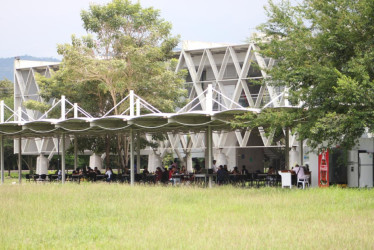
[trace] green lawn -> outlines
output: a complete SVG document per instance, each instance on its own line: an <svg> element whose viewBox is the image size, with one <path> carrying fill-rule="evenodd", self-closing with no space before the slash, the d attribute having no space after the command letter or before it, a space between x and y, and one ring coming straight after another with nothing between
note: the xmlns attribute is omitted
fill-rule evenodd
<svg viewBox="0 0 374 250"><path fill-rule="evenodd" d="M217 249L274 248L279 249L292 248L323 249L331 248L338 249L374 249L374 189L368 190L330 188L326 189L293 190L276 188L246 189L227 187L218 187L211 189L184 187L139 186L133 187L126 185L98 183L69 184L64 185L53 183L41 184L25 183L20 186L7 183L0 187L0 249L71 248L79 248L90 249L95 248L158 249L172 248L193 249Z"/></svg>

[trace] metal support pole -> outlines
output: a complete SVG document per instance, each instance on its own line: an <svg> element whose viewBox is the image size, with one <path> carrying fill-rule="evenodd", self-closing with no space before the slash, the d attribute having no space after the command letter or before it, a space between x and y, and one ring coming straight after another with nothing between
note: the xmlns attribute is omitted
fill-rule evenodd
<svg viewBox="0 0 374 250"><path fill-rule="evenodd" d="M208 164L208 169L212 169L213 154L212 153L213 149L212 142L212 129L210 125L208 125L207 133L207 137L208 143L207 142L208 150L208 160L207 158ZM212 176L209 176L209 188L213 187L212 186Z"/></svg>
<svg viewBox="0 0 374 250"><path fill-rule="evenodd" d="M290 169L289 162L289 153L290 149L289 144L289 129L290 128L286 127L285 138L285 169Z"/></svg>
<svg viewBox="0 0 374 250"><path fill-rule="evenodd" d="M212 113L213 109L213 89L212 84L209 84L208 86L208 90L206 96L206 112L210 114Z"/></svg>
<svg viewBox="0 0 374 250"><path fill-rule="evenodd" d="M65 103L66 105L65 101L65 97L63 94L61 97L61 120L65 120Z"/></svg>
<svg viewBox="0 0 374 250"><path fill-rule="evenodd" d="M19 136L18 151L18 168L19 180L18 180L20 185L21 184L22 178L22 150L21 143L22 145L22 140L21 136Z"/></svg>
<svg viewBox="0 0 374 250"><path fill-rule="evenodd" d="M140 161L140 132L137 132L137 162L136 160L137 168L137 174L140 174L140 170L141 166Z"/></svg>
<svg viewBox="0 0 374 250"><path fill-rule="evenodd" d="M1 174L1 184L4 184L4 148L3 137L4 136L0 135L0 158Z"/></svg>
<svg viewBox="0 0 374 250"><path fill-rule="evenodd" d="M134 117L134 91L132 90L130 90L130 117Z"/></svg>
<svg viewBox="0 0 374 250"><path fill-rule="evenodd" d="M301 166L305 165L303 163L304 156L303 145L303 139L300 138L299 141L299 146L300 150L299 148L300 160L300 166Z"/></svg>
<svg viewBox="0 0 374 250"><path fill-rule="evenodd" d="M78 148L77 141L77 137L75 134L74 139L74 170L76 170L78 166Z"/></svg>
<svg viewBox="0 0 374 250"><path fill-rule="evenodd" d="M74 118L78 118L78 104L76 103L75 102L73 107L74 109Z"/></svg>
<svg viewBox="0 0 374 250"><path fill-rule="evenodd" d="M137 117L140 116L140 99L137 98L136 101L136 115Z"/></svg>
<svg viewBox="0 0 374 250"><path fill-rule="evenodd" d="M62 170L61 169L62 175L62 184L66 183L65 182L65 135L63 132L62 137L62 149L61 156L62 156L61 160L61 164Z"/></svg>
<svg viewBox="0 0 374 250"><path fill-rule="evenodd" d="M0 102L0 123L4 123L4 102L2 99Z"/></svg>
<svg viewBox="0 0 374 250"><path fill-rule="evenodd" d="M131 138L130 145L130 182L131 186L134 186L134 181L135 177L134 172L134 134L133 129L130 129L130 140Z"/></svg>

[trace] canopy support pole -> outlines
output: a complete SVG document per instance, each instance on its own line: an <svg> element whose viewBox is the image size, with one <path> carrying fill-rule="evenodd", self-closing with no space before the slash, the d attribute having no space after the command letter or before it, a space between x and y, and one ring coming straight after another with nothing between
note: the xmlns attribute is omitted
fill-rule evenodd
<svg viewBox="0 0 374 250"><path fill-rule="evenodd" d="M213 149L212 144L212 129L210 125L208 125L207 133L208 147L208 157L207 161L208 165L208 169L212 169L212 159L213 161L212 153ZM213 187L212 186L212 177L213 176L209 175L209 188Z"/></svg>
<svg viewBox="0 0 374 250"><path fill-rule="evenodd" d="M62 137L62 142L61 159L61 163L62 171L61 169L62 175L62 184L66 183L65 182L65 135L63 132Z"/></svg>
<svg viewBox="0 0 374 250"><path fill-rule="evenodd" d="M74 139L74 170L76 170L78 166L78 148L77 141L77 137L75 134Z"/></svg>
<svg viewBox="0 0 374 250"><path fill-rule="evenodd" d="M210 125L208 125L207 133L207 137L208 157L207 161L209 161L204 164L207 164L208 168L208 169L212 169L212 162L213 158L212 153L212 130ZM213 88L212 84L209 84L208 87L207 95L206 96L206 110L209 115L212 115L213 113ZM213 187L212 186L212 177L209 173L209 188Z"/></svg>
<svg viewBox="0 0 374 250"><path fill-rule="evenodd" d="M304 156L303 145L303 140L304 139L300 138L299 144L300 150L299 148L300 160L300 166L303 166L304 165L303 161L304 159L303 154Z"/></svg>
<svg viewBox="0 0 374 250"><path fill-rule="evenodd" d="M140 174L140 170L141 166L140 161L140 132L137 132L137 154L136 152L137 156L137 160L136 162L137 168L137 174Z"/></svg>
<svg viewBox="0 0 374 250"><path fill-rule="evenodd" d="M134 181L135 177L134 172L134 133L132 127L130 130L130 139L131 137L130 146L130 185L133 186L134 186Z"/></svg>
<svg viewBox="0 0 374 250"><path fill-rule="evenodd" d="M285 169L290 169L289 162L289 153L290 149L289 144L289 127L286 127L285 136Z"/></svg>
<svg viewBox="0 0 374 250"><path fill-rule="evenodd" d="M4 148L3 137L4 136L0 135L0 157L1 173L1 184L4 184Z"/></svg>
<svg viewBox="0 0 374 250"><path fill-rule="evenodd" d="M22 140L21 136L19 136L18 143L18 176L19 174L18 180L19 184L21 184L22 178L22 150L21 143L22 145Z"/></svg>

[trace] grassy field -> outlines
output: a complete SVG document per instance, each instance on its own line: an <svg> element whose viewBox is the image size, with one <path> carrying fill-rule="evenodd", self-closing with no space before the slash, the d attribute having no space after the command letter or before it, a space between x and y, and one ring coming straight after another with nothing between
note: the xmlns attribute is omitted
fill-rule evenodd
<svg viewBox="0 0 374 250"><path fill-rule="evenodd" d="M8 184L0 186L0 249L72 248L94 249L98 248L153 249L225 249L264 248L283 249L288 248L305 249L374 249L374 189L368 190L330 188L326 189L292 190L275 188L245 189L229 187L218 187L211 189L185 187L137 186L133 188L127 185L83 183L79 185L69 183L65 185L57 184L43 184L25 183L20 186Z"/></svg>

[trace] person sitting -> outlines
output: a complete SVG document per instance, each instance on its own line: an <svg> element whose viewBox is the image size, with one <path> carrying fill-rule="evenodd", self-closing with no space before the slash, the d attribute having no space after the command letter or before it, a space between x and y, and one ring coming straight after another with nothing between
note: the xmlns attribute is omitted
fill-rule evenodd
<svg viewBox="0 0 374 250"><path fill-rule="evenodd" d="M269 167L267 175L268 173L268 175L272 175L276 174L276 173L273 167Z"/></svg>
<svg viewBox="0 0 374 250"><path fill-rule="evenodd" d="M144 168L142 174L145 176L147 176L149 173L147 166L144 166Z"/></svg>
<svg viewBox="0 0 374 250"><path fill-rule="evenodd" d="M107 182L111 182L112 181L112 177L113 173L111 168L109 167L107 167L105 175L106 175L107 179L106 180Z"/></svg>
<svg viewBox="0 0 374 250"><path fill-rule="evenodd" d="M174 186L176 183L180 183L180 177L176 176L178 177L174 177L172 176L178 174L178 171L176 167L174 165L169 172L169 182L170 180L173 184Z"/></svg>
<svg viewBox="0 0 374 250"><path fill-rule="evenodd" d="M244 175L248 175L248 172L245 165L243 165L242 168L241 174Z"/></svg>
<svg viewBox="0 0 374 250"><path fill-rule="evenodd" d="M239 171L237 166L235 166L233 170L232 169L231 174L236 175L240 175L240 171Z"/></svg>
<svg viewBox="0 0 374 250"><path fill-rule="evenodd" d="M227 165L224 165L223 168L227 173L229 173Z"/></svg>
<svg viewBox="0 0 374 250"><path fill-rule="evenodd" d="M101 171L97 168L99 167L95 167L94 170L94 171L96 174L97 175L101 175Z"/></svg>
<svg viewBox="0 0 374 250"><path fill-rule="evenodd" d="M227 182L227 173L224 169L222 165L221 164L218 168L217 175L217 184L220 185L221 185Z"/></svg>
<svg viewBox="0 0 374 250"><path fill-rule="evenodd" d="M157 167L156 170L155 175L156 173L156 179L155 180L156 182L161 181L162 177L162 174L163 172L160 167Z"/></svg>
<svg viewBox="0 0 374 250"><path fill-rule="evenodd" d="M266 178L266 185L271 186L272 186L276 184L276 177L273 175L276 175L276 172L273 167L269 167Z"/></svg>
<svg viewBox="0 0 374 250"><path fill-rule="evenodd" d="M196 164L194 167L194 173L197 174L201 173L201 168L199 164Z"/></svg>
<svg viewBox="0 0 374 250"><path fill-rule="evenodd" d="M309 177L305 174L305 170L303 166L299 166L297 163L296 165L292 170L296 175L298 180L305 180L307 178Z"/></svg>
<svg viewBox="0 0 374 250"><path fill-rule="evenodd" d="M188 174L186 167L183 165L181 168L180 173L183 174Z"/></svg>

